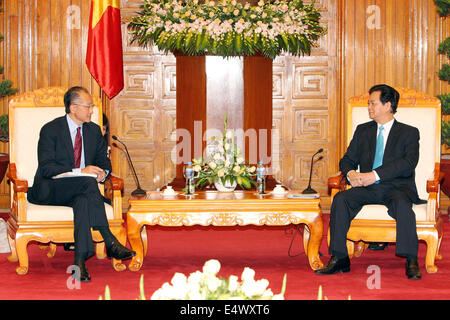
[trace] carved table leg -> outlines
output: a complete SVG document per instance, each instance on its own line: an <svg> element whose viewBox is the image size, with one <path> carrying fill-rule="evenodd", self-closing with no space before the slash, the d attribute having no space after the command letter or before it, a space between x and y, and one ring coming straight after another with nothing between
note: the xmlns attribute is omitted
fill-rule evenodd
<svg viewBox="0 0 450 320"><path fill-rule="evenodd" d="M323 234L323 223L322 219L319 214L312 222L308 223L308 227L310 235L309 237L308 250L307 249L308 255L309 263L312 269L315 270L323 268L323 264L319 256L319 249L321 242Z"/></svg>
<svg viewBox="0 0 450 320"><path fill-rule="evenodd" d="M142 226L135 218L132 214L128 213L127 215L127 219L128 239L132 248L136 253L129 264L129 269L132 271L139 271L143 264L144 248L142 242L141 234L140 230Z"/></svg>
<svg viewBox="0 0 450 320"><path fill-rule="evenodd" d="M50 242L48 246L49 248L49 249L47 253L47 257L49 258L53 258L55 256L57 247L55 243Z"/></svg>

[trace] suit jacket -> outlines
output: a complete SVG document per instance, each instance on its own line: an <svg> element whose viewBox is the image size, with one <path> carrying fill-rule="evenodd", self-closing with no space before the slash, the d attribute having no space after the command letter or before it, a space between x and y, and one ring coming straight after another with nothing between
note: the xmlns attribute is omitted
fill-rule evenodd
<svg viewBox="0 0 450 320"><path fill-rule="evenodd" d="M46 124L41 128L38 146L38 167L34 178L33 191L33 202L46 202L48 195L51 190L52 177L61 173L71 171L75 167L73 146L66 117L66 115L55 119ZM105 141L101 133L100 127L96 124L92 122L87 122L82 124L85 165L94 165L111 172L111 163L106 153Z"/></svg>
<svg viewBox="0 0 450 320"><path fill-rule="evenodd" d="M423 202L419 199L415 182L415 168L419 159L419 142L420 136L417 128L404 124L394 120L391 130L389 134L384 153L382 166L375 170L383 184L390 184L396 188L405 191L413 203L419 203ZM346 176L349 171L356 170L359 165L361 173L371 172L374 160L376 145L377 131L378 127L376 121L371 121L357 126L352 139L344 156L340 161L339 166L342 173Z"/></svg>

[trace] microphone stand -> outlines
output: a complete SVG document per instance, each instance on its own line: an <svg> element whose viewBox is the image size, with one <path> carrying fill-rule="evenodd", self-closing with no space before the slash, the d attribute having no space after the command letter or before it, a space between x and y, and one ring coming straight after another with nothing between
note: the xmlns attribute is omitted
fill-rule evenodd
<svg viewBox="0 0 450 320"><path fill-rule="evenodd" d="M130 156L127 148L125 144L118 139L114 134L112 137L112 138L120 143L124 146L127 156L129 163L131 166L134 176L136 180L137 185L137 189L132 192L131 193L132 196L142 196L146 195L146 191L141 188L140 185L137 175L135 170Z"/></svg>
<svg viewBox="0 0 450 320"><path fill-rule="evenodd" d="M323 149L321 148L313 155L311 161L310 174L308 187L304 190L303 189L302 194L315 194L318 192L311 188L312 171L314 162L314 157L319 153L323 152Z"/></svg>

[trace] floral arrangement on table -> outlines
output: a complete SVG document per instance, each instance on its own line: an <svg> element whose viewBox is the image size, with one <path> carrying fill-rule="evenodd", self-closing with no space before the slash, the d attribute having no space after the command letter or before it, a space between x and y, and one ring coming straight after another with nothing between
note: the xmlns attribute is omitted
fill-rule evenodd
<svg viewBox="0 0 450 320"><path fill-rule="evenodd" d="M161 50L166 52L179 52L186 55L202 55L206 53L225 57L230 56L249 56L257 54L273 59L283 51L297 56L310 53L317 40L326 33L326 27L320 25L321 14L314 6L314 1L308 5L304 5L302 0L288 0L261 1L255 6L248 3L243 4L235 0L204 1L192 0L144 0L141 12L136 16L132 17L128 27L132 30L132 42L137 41L140 46L156 45Z"/></svg>
<svg viewBox="0 0 450 320"><path fill-rule="evenodd" d="M227 116L225 113L224 124L224 131L220 137L213 137L206 148L210 153L205 158L193 159L193 166L196 173L195 177L196 181L196 186L201 189L207 185L215 184L217 189L219 185L234 188L237 184L246 189L250 189L252 185L256 185L255 179L253 178L256 174L256 167L246 165L240 149L235 143L233 130L227 130Z"/></svg>
<svg viewBox="0 0 450 320"><path fill-rule="evenodd" d="M239 278L232 274L228 279L217 276L221 266L219 261L213 259L206 262L203 267L202 272L198 271L192 273L187 277L181 273L175 273L170 283L164 283L161 288L155 291L151 297L151 300L262 300L283 300L286 286L286 274L284 277L281 293L274 295L270 288L268 288L269 283L267 279L255 280L255 271L248 267L244 268L241 277L242 282L239 282Z"/></svg>

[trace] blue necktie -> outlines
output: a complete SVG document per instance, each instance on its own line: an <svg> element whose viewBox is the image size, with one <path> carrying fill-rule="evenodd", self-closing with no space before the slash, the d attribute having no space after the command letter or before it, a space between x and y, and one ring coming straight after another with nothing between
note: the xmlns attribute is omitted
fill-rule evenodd
<svg viewBox="0 0 450 320"><path fill-rule="evenodd" d="M384 127L380 125L379 132L376 142L376 147L374 161L372 169L373 170L381 166L383 161L384 149L384 138L382 132L384 129Z"/></svg>

